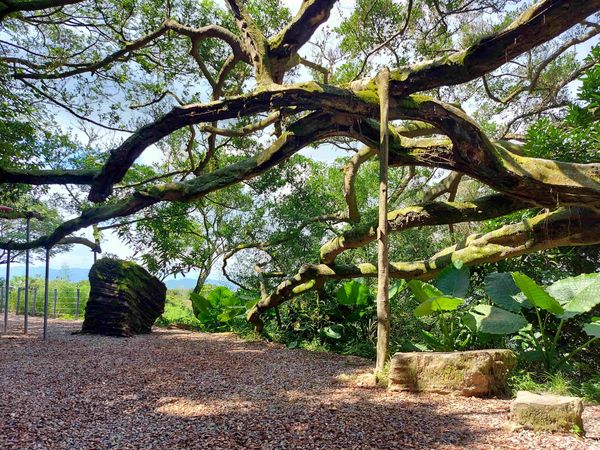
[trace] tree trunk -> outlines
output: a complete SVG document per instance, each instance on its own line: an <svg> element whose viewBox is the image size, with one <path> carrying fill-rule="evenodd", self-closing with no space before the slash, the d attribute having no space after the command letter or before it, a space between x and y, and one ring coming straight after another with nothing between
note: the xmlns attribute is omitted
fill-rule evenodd
<svg viewBox="0 0 600 450"><path fill-rule="evenodd" d="M200 272L198 276L196 284L193 290L193 293L198 294L200 294L206 280L207 279L210 272L210 267L204 267L200 269Z"/></svg>
<svg viewBox="0 0 600 450"><path fill-rule="evenodd" d="M378 267L377 312L377 347L376 372L382 371L386 362L388 354L390 326L389 285L389 264L387 230L388 165L388 155L389 151L388 140L389 72L386 68L381 74L378 82L380 105L380 130L379 169L379 211L378 234Z"/></svg>

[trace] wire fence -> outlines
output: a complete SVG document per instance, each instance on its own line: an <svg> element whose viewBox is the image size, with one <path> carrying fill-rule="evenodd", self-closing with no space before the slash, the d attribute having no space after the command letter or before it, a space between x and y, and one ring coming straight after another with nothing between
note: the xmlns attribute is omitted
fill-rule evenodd
<svg viewBox="0 0 600 450"><path fill-rule="evenodd" d="M89 293L89 289L74 288L60 289L49 289L48 302L48 316L54 318L72 319L77 320L83 317ZM28 312L28 316L44 316L44 289L34 287L29 289L29 293L27 301ZM8 312L18 315L25 315L25 288L21 287L11 288L8 299ZM3 288L0 292L0 311L4 312L6 291Z"/></svg>

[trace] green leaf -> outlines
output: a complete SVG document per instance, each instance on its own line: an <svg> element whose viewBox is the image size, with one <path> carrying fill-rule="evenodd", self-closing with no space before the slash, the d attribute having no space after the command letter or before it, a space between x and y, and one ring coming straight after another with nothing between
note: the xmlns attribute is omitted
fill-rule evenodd
<svg viewBox="0 0 600 450"><path fill-rule="evenodd" d="M419 330L422 337L424 341L427 345L431 349L440 351L445 350L445 345L437 338L431 333L425 330Z"/></svg>
<svg viewBox="0 0 600 450"><path fill-rule="evenodd" d="M211 309L211 305L209 301L204 297L200 294L192 293L190 296L192 303L192 308L195 316L198 317L201 313L205 316L209 315Z"/></svg>
<svg viewBox="0 0 600 450"><path fill-rule="evenodd" d="M399 281L401 282L395 283L390 287L389 296L390 301L393 298L406 287L406 281L404 280Z"/></svg>
<svg viewBox="0 0 600 450"><path fill-rule="evenodd" d="M444 311L455 311L458 307L464 303L464 300L460 298L445 296L441 296L431 299L427 300L423 302L414 310L414 316L419 317L430 315L435 312Z"/></svg>
<svg viewBox="0 0 600 450"><path fill-rule="evenodd" d="M321 332L326 336L333 339L337 339L336 340L341 338L341 334L335 331L332 327L328 326L321 329Z"/></svg>
<svg viewBox="0 0 600 450"><path fill-rule="evenodd" d="M456 268L453 264L443 269L438 276L435 282L436 287L446 295L454 297L465 297L469 288L470 274L470 269L466 266L461 266L460 268Z"/></svg>
<svg viewBox="0 0 600 450"><path fill-rule="evenodd" d="M560 315L565 311L558 301L551 296L531 278L521 273L515 272L513 275L513 279L515 283L531 303L537 307L550 312L555 315Z"/></svg>
<svg viewBox="0 0 600 450"><path fill-rule="evenodd" d="M495 272L486 276L485 281L485 289L487 294L495 305L512 312L520 312L522 305L516 298L522 292L515 283L511 274L509 273L499 273Z"/></svg>
<svg viewBox="0 0 600 450"><path fill-rule="evenodd" d="M590 274L584 274L574 277L570 277L559 280L546 288L546 291L563 305L564 305L570 301L580 292L589 286L600 282L600 273L594 273Z"/></svg>
<svg viewBox="0 0 600 450"><path fill-rule="evenodd" d="M519 330L528 325L527 320L521 316L492 305L476 305L469 313L476 322L478 331L483 333L504 335L518 332Z"/></svg>
<svg viewBox="0 0 600 450"><path fill-rule="evenodd" d="M598 322L594 322L586 324L583 328L584 330L589 336L600 338L600 323Z"/></svg>
<svg viewBox="0 0 600 450"><path fill-rule="evenodd" d="M445 294L431 284L423 282L419 280L411 280L407 285L410 289L415 297L421 302L438 297L442 296Z"/></svg>
<svg viewBox="0 0 600 450"><path fill-rule="evenodd" d="M363 305L367 303L369 292L368 288L362 284L355 281L351 281L346 283L345 283L338 289L337 294L337 298L339 303L345 305L351 306L356 305Z"/></svg>
<svg viewBox="0 0 600 450"><path fill-rule="evenodd" d="M237 303L237 298L234 292L223 286L219 286L214 289L207 295L207 299L213 307L218 307L221 305L228 306Z"/></svg>
<svg viewBox="0 0 600 450"><path fill-rule="evenodd" d="M559 301L566 301L563 305L565 311L559 318L567 320L583 313L591 311L596 305L600 304L600 278L599 274L591 274L581 276L568 278L558 281L548 288L548 291L557 293L559 297L557 297Z"/></svg>

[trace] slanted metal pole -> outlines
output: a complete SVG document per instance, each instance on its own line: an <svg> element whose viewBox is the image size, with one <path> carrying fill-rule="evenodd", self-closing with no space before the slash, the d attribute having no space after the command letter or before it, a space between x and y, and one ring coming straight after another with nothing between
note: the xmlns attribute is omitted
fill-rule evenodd
<svg viewBox="0 0 600 450"><path fill-rule="evenodd" d="M27 334L28 330L28 306L29 284L29 249L26 249L25 274L25 286L24 309L24 334ZM26 243L28 244L30 240L30 217L27 217L26 222Z"/></svg>
<svg viewBox="0 0 600 450"><path fill-rule="evenodd" d="M44 303L44 310L43 333L43 339L45 340L47 337L48 310L49 285L49 274L50 252L50 248L46 248L46 255L45 276L45 280Z"/></svg>
<svg viewBox="0 0 600 450"><path fill-rule="evenodd" d="M6 280L6 288L4 308L4 326L3 330L5 334L7 331L8 314L8 310L10 290L10 263L11 253L10 248L7 252Z"/></svg>

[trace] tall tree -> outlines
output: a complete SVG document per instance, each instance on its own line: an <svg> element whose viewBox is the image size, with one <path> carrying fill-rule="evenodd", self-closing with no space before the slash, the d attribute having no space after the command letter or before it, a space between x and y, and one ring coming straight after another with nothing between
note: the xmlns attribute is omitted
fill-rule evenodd
<svg viewBox="0 0 600 450"><path fill-rule="evenodd" d="M276 0L262 1L226 0L227 11L211 0L166 2L84 1L21 6L26 2L9 2L1 14L0 69L3 99L15 121L29 124L50 142L60 133L30 115L25 107L36 104L51 119L103 130L103 147L82 147L81 157L71 161L50 145L48 155L31 166L26 159L1 156L0 183L6 186L78 186L88 200L78 199L78 214L28 244L2 238L0 248L17 250L55 245L67 236L91 225L111 223L169 203L193 204L239 184L244 190L261 181L276 190L279 177L269 177L301 150L327 141L318 151L330 153L333 145L350 151L339 187L344 203L324 214L306 217L310 227L317 223L328 240L317 255L307 255L308 264L274 288L252 311L249 319L260 329L262 312L299 293L322 287L327 280L376 276L378 269L357 250L356 260L335 258L351 249L360 249L375 240L374 203L361 203L361 187L356 181L378 152L381 132L379 83L381 67L389 66L389 133L389 170L405 169L405 185L390 186L388 232L414 233L417 227L477 222L528 209L529 218L483 233L475 233L438 251L388 265L390 277L429 279L453 261L474 265L556 247L597 244L600 240L600 167L593 145L562 144L577 147L576 155L531 153L536 136L526 128L540 117L559 123L572 102L569 84L598 66L598 52L583 60L572 49L597 37L600 0L543 0L517 11L511 1L357 1L349 15L335 11L336 0L305 0L294 16ZM165 164L153 171L138 158L159 151ZM474 179L488 189L474 199L460 193ZM445 171L439 186L420 178L426 171ZM584 127L597 127L597 115L588 113ZM423 196L401 194L425 186L430 192ZM264 257L263 246L250 246Z"/></svg>

